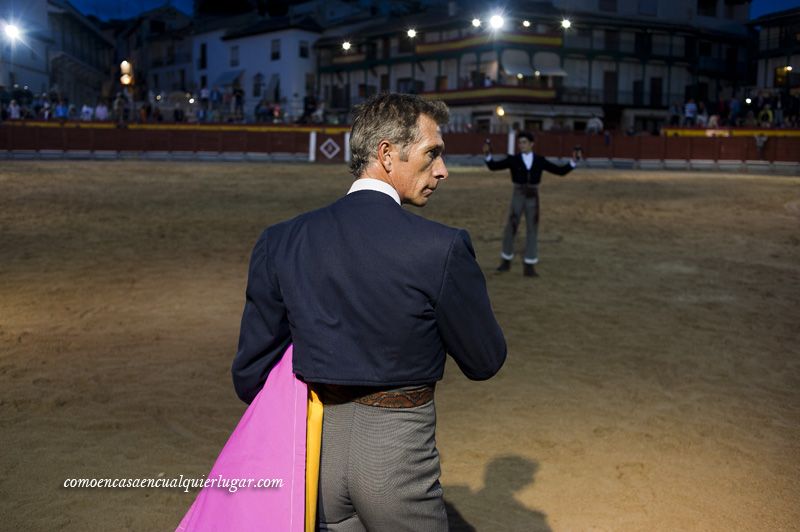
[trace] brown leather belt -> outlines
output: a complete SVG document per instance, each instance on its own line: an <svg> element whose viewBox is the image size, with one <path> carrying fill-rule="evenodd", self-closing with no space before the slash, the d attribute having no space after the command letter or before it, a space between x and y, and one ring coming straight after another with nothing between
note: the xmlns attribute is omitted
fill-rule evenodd
<svg viewBox="0 0 800 532"><path fill-rule="evenodd" d="M313 384L312 386L319 396L323 404L340 404L350 402L381 408L403 409L421 406L433 400L435 387L431 385L385 390L377 390L371 387L347 386L324 384Z"/></svg>

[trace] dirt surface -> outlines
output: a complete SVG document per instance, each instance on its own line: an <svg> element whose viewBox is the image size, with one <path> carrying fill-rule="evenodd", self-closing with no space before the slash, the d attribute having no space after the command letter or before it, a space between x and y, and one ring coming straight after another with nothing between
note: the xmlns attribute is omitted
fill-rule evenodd
<svg viewBox="0 0 800 532"><path fill-rule="evenodd" d="M800 179L714 174L579 170L564 178L544 178L540 279L523 279L518 261L507 275L494 273L511 185L506 172L451 168L451 176L420 215L469 229L509 346L508 361L497 378L479 384L466 380L451 361L437 393L438 435L446 499L466 523L481 531L799 530L800 514ZM0 177L0 528L11 530L171 530L195 497L178 489L65 489L66 478L200 477L206 474L245 407L234 395L228 371L236 346L249 252L262 227L331 201L346 191L351 181L343 166L118 162L4 162Z"/></svg>

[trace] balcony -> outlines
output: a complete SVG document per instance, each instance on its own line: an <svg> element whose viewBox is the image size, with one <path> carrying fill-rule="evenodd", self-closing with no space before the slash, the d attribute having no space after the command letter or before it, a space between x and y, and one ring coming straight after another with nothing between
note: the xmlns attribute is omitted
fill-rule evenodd
<svg viewBox="0 0 800 532"><path fill-rule="evenodd" d="M493 47L497 45L523 45L541 47L561 47L563 40L562 35L557 33L539 34L526 34L501 32L494 35L475 35L447 41L417 44L414 51L418 56L432 54L450 53L475 48Z"/></svg>
<svg viewBox="0 0 800 532"><path fill-rule="evenodd" d="M467 104L516 102L531 103L554 102L556 97L556 89L542 89L514 86L494 86L490 87L427 92L419 94L421 97L441 100L449 104Z"/></svg>

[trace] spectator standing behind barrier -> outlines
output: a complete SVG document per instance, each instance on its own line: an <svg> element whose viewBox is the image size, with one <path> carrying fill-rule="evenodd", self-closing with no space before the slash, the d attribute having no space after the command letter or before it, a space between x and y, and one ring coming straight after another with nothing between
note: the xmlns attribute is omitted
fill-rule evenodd
<svg viewBox="0 0 800 532"><path fill-rule="evenodd" d="M773 119L773 115L770 104L765 104L763 108L758 115L758 121L760 126L768 128L772 126Z"/></svg>
<svg viewBox="0 0 800 532"><path fill-rule="evenodd" d="M522 132L517 135L517 145L519 153L515 155L509 154L504 160L494 161L491 151L491 144L488 139L483 148L487 167L491 170L510 169L513 185L513 192L503 239L501 256L503 260L497 269L498 273L509 271L514 254L514 241L523 213L526 219L526 247L523 262L524 266L523 273L525 277L534 277L538 276L534 266L538 261L539 186L543 171L564 176L575 168L578 155L577 149L573 151L573 157L569 164L559 166L533 153L534 139L533 134Z"/></svg>
<svg viewBox="0 0 800 532"><path fill-rule="evenodd" d="M9 119L14 120L19 120L21 117L21 108L16 100L12 99L9 105L8 109Z"/></svg>
<svg viewBox="0 0 800 532"><path fill-rule="evenodd" d="M81 109L81 121L92 121L94 114L92 107L85 103Z"/></svg>
<svg viewBox="0 0 800 532"><path fill-rule="evenodd" d="M705 128L707 126L709 117L706 107L704 102L699 102L698 106L698 110L696 120L696 126Z"/></svg>
<svg viewBox="0 0 800 532"><path fill-rule="evenodd" d="M684 126L692 127L696 124L696 120L698 109L696 104L694 100L690 98L684 106Z"/></svg>
<svg viewBox="0 0 800 532"><path fill-rule="evenodd" d="M237 87L233 89L234 109L234 113L236 121L240 121L244 119L243 107L244 103L244 91L241 87Z"/></svg>
<svg viewBox="0 0 800 532"><path fill-rule="evenodd" d="M678 101L674 101L669 108L669 125L677 127L681 125L681 115L682 113L680 104Z"/></svg>
<svg viewBox="0 0 800 532"><path fill-rule="evenodd" d="M94 115L95 119L99 121L106 121L109 117L109 113L108 108L104 101L100 100L97 104L95 108Z"/></svg>
<svg viewBox="0 0 800 532"><path fill-rule="evenodd" d="M740 103L739 99L735 95L730 99L729 106L730 111L729 118L729 122L730 126L734 127L738 125L738 121L741 110Z"/></svg>
<svg viewBox="0 0 800 532"><path fill-rule="evenodd" d="M589 134L598 134L603 131L604 127L602 120L594 114L593 114L589 121L587 122L586 127L586 132Z"/></svg>
<svg viewBox="0 0 800 532"><path fill-rule="evenodd" d="M208 110L210 102L210 97L211 93L207 86L203 86L200 91L200 101L202 108L206 111Z"/></svg>
<svg viewBox="0 0 800 532"><path fill-rule="evenodd" d="M212 109L218 110L222 100L222 96L217 86L215 86L210 94L210 101Z"/></svg>
<svg viewBox="0 0 800 532"><path fill-rule="evenodd" d="M69 109L67 103L64 99L60 99L55 109L55 117L56 119L64 121L68 119Z"/></svg>

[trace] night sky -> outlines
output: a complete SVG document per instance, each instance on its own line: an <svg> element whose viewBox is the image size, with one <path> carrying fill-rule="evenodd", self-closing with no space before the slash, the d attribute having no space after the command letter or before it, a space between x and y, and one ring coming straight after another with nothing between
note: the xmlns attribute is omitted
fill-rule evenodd
<svg viewBox="0 0 800 532"><path fill-rule="evenodd" d="M130 18L137 14L166 4L165 0L72 0L72 2L79 10L88 15L94 15L105 20L111 18ZM796 7L800 7L800 0L753 0L751 4L751 18L756 18L764 14ZM173 0L171 4L187 14L191 13L193 4L192 0Z"/></svg>

